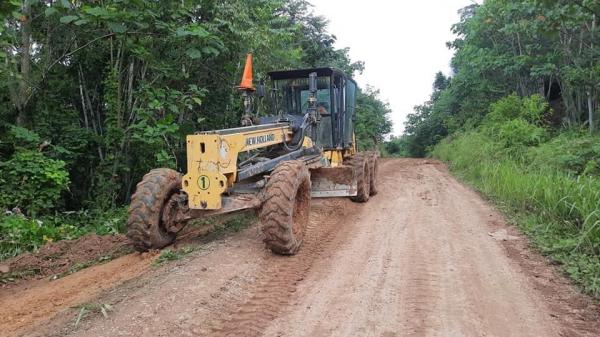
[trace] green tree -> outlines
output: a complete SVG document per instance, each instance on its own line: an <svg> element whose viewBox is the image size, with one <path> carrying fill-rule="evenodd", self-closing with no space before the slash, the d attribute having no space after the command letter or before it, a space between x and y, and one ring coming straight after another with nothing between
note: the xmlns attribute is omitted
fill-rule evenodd
<svg viewBox="0 0 600 337"><path fill-rule="evenodd" d="M406 130L409 137L413 155L423 155L435 144L449 133L478 125L482 122L491 103L513 93L523 97L538 94L546 98L554 109L554 115L550 119L556 126L563 125L574 127L586 126L593 132L600 99L600 76L598 59L600 55L597 18L600 8L599 1L583 0L572 1L504 0L487 0L481 5L473 4L460 11L461 19L451 29L458 37L447 45L456 52L451 62L453 71L452 78L445 82L441 78L435 79L445 88L435 88L430 101L416 108L414 114L409 117Z"/></svg>
<svg viewBox="0 0 600 337"><path fill-rule="evenodd" d="M57 171L68 172L68 180L61 180L47 209L76 210L83 207L107 209L126 204L136 184L150 168L165 166L183 170L185 163L185 135L198 131L237 126L242 112L241 101L235 87L239 82L246 53L254 52L256 78L261 79L271 70L333 65L350 74L362 71L364 64L349 58L347 49L335 49L335 36L327 32L327 19L314 14L307 0L240 0L224 1L202 0L164 1L127 0L83 1L51 0L9 0L0 2L0 75L0 161L18 167L21 159L31 156L32 161L54 163ZM384 134L390 130L386 107L372 91L359 100L366 110L359 118L359 138L374 144L382 141ZM13 142L15 126L35 135L26 149ZM9 208L22 202L10 201L1 206Z"/></svg>
<svg viewBox="0 0 600 337"><path fill-rule="evenodd" d="M392 124L389 115L391 111L389 104L382 101L379 96L380 91L368 86L365 90L358 92L356 103L357 119L355 132L358 146L360 150L369 149L377 149L379 145L384 141L384 137L392 131Z"/></svg>

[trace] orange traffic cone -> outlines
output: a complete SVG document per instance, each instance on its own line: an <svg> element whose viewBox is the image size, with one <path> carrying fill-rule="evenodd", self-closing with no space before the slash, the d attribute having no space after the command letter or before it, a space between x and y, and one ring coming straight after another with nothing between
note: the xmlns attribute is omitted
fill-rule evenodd
<svg viewBox="0 0 600 337"><path fill-rule="evenodd" d="M241 82L239 87L238 88L242 90L250 90L254 91L255 89L253 86L253 78L252 59L252 55L250 52L247 56L246 62Z"/></svg>

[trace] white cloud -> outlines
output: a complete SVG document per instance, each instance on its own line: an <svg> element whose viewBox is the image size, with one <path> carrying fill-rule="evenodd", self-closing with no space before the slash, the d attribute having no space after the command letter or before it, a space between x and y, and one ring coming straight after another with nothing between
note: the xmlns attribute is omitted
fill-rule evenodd
<svg viewBox="0 0 600 337"><path fill-rule="evenodd" d="M440 70L449 75L452 51L447 49L446 42L454 39L450 29L459 19L458 10L472 3L472 0L437 0L399 1L372 0L368 1L344 0L312 0L315 13L326 17L330 20L329 32L337 36L336 48L350 47L350 55L352 59L366 61L366 71L355 79L363 89L368 84L380 89L382 98L390 103L394 125L394 134L399 135L403 130L403 124L407 114L411 113L415 105L421 104L429 98L435 73Z"/></svg>

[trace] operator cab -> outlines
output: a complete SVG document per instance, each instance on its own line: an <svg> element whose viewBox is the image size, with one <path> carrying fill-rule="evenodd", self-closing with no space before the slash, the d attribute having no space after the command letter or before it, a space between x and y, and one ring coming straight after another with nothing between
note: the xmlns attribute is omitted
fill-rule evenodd
<svg viewBox="0 0 600 337"><path fill-rule="evenodd" d="M285 71L277 71L268 73L271 81L272 92L270 96L270 101L273 115L260 118L260 124L270 123L285 120L291 122L292 126L299 126L309 106L309 74L316 73L317 77L316 105L319 118L316 143L325 150L345 149L353 146L353 135L354 131L353 122L355 118L355 101L357 86L355 81L338 69L332 68L314 68L308 69Z"/></svg>

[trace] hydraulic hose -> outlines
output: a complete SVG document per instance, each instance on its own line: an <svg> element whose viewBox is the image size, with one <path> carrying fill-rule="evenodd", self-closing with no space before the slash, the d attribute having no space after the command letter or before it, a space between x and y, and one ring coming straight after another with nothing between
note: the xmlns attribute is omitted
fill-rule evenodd
<svg viewBox="0 0 600 337"><path fill-rule="evenodd" d="M310 117L311 116L307 113L304 117L301 125L299 129L300 135L299 139L298 139L296 144L292 144L292 146L289 146L285 141L283 144L284 147L287 152L291 152L296 151L301 148L305 136L306 130L307 129L309 125L308 121ZM294 138L296 138L296 135L294 135Z"/></svg>

